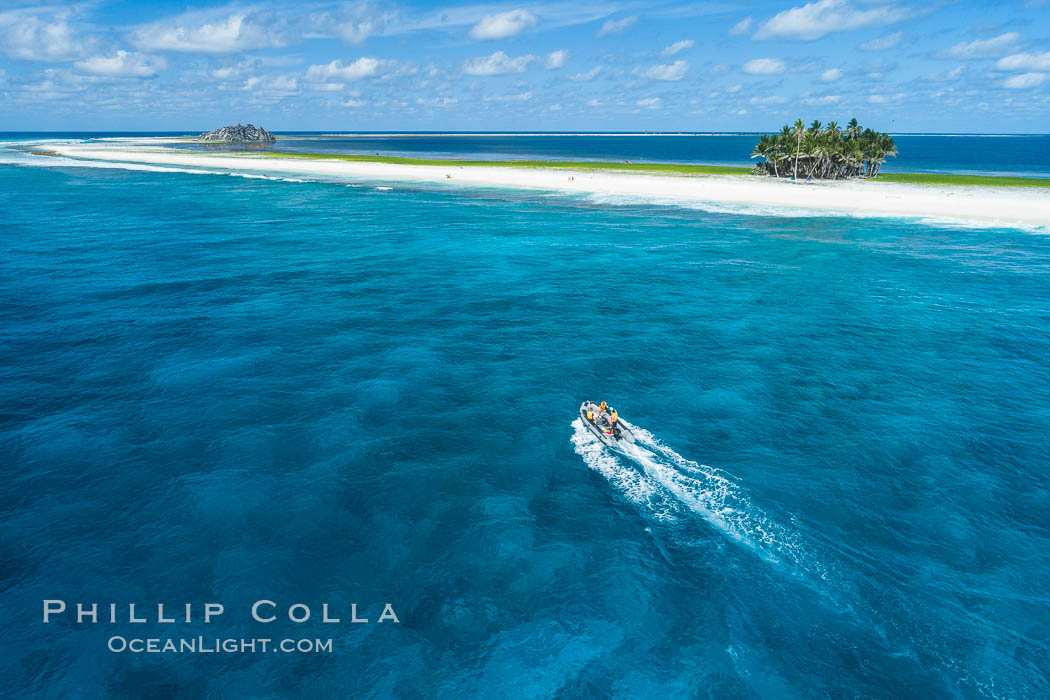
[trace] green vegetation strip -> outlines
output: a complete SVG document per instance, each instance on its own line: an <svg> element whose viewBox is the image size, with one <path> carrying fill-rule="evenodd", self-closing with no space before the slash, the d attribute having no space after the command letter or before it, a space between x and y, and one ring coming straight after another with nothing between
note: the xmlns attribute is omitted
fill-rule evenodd
<svg viewBox="0 0 1050 700"><path fill-rule="evenodd" d="M379 163L405 165L419 165L445 167L497 167L624 171L679 174L684 175L747 175L753 171L748 167L720 166L662 163L641 163L586 161L548 161L526 160L500 161L407 158L399 157L285 152L263 152L266 157L273 157ZM874 181L918 184L943 185L1050 188L1050 178L1037 178L926 173L880 173Z"/></svg>
<svg viewBox="0 0 1050 700"><path fill-rule="evenodd" d="M939 185L1014 187L1050 188L1050 178L1041 178L971 175L926 173L881 173L876 180L880 182L888 182Z"/></svg>
<svg viewBox="0 0 1050 700"><path fill-rule="evenodd" d="M502 167L589 170L611 170L668 173L691 175L742 175L751 173L750 167L697 165L666 163L642 163L583 161L544 161L530 160L496 161L441 159L431 159L354 155L282 152L265 152L266 156L294 158L335 160L406 165L418 165L448 167Z"/></svg>

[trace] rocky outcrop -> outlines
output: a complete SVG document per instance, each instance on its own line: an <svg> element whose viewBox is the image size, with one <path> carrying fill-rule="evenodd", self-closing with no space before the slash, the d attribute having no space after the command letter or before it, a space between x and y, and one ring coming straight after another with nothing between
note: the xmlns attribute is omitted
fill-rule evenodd
<svg viewBox="0 0 1050 700"><path fill-rule="evenodd" d="M275 143L276 137L262 127L256 127L251 124L243 125L239 123L235 126L227 126L201 134L197 137L197 141L210 142L221 142L255 144L270 144Z"/></svg>

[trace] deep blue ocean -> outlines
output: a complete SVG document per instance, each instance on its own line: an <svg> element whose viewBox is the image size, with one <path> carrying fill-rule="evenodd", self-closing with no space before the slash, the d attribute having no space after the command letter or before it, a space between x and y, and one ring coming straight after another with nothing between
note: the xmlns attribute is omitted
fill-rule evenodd
<svg viewBox="0 0 1050 700"><path fill-rule="evenodd" d="M1033 231L940 226L898 219L742 215L536 192L424 188L365 182L307 182L114 168L29 166L0 162L0 615L4 697L745 698L1044 698L1050 690L1050 237ZM106 649L112 636L332 638L333 653L137 654ZM227 613L213 623L77 624L70 615L42 624L45 599L148 605L223 602ZM641 443L624 455L598 445L575 420L582 399L608 399L638 431ZM259 599L312 606L310 622L254 624L246 610ZM401 623L375 624L384 603L391 603ZM344 622L333 626L317 620L326 601ZM371 624L347 624L355 601Z"/></svg>

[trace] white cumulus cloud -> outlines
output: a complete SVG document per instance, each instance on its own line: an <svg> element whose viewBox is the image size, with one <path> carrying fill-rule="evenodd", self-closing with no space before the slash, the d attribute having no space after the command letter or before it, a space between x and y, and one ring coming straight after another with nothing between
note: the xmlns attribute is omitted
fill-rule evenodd
<svg viewBox="0 0 1050 700"><path fill-rule="evenodd" d="M357 44L380 32L394 21L395 13L388 10L383 10L368 2L345 3L330 12L312 13L305 18L309 29L326 28L348 43Z"/></svg>
<svg viewBox="0 0 1050 700"><path fill-rule="evenodd" d="M1002 70L1007 70L1050 71L1050 51L1042 53L1020 53L1007 56L997 61L996 67Z"/></svg>
<svg viewBox="0 0 1050 700"><path fill-rule="evenodd" d="M906 93L898 93L893 95L873 94L868 96L868 102L872 104L887 104L899 102L908 96Z"/></svg>
<svg viewBox="0 0 1050 700"><path fill-rule="evenodd" d="M297 39L338 38L350 44L359 44L371 36L399 28L396 21L398 17L397 13L391 10L385 10L367 0L329 5L328 9L317 9L297 16L289 12L282 13L290 35ZM300 3L307 8L311 7L311 3ZM325 4L318 4L323 8Z"/></svg>
<svg viewBox="0 0 1050 700"><path fill-rule="evenodd" d="M10 58L23 60L46 61L65 61L82 55L83 43L78 37L62 12L46 12L51 8L43 8L38 11L28 8L23 10L0 12L0 47Z"/></svg>
<svg viewBox="0 0 1050 700"><path fill-rule="evenodd" d="M652 66L645 71L644 75L652 79L666 81L677 81L682 79L688 70L688 63L682 59L669 64L660 64Z"/></svg>
<svg viewBox="0 0 1050 700"><path fill-rule="evenodd" d="M750 31L753 22L752 17L748 16L731 27L729 33L733 35L743 35Z"/></svg>
<svg viewBox="0 0 1050 700"><path fill-rule="evenodd" d="M841 95L826 95L826 96L803 98L802 102L807 105L826 105L838 103L841 99Z"/></svg>
<svg viewBox="0 0 1050 700"><path fill-rule="evenodd" d="M487 15L469 31L469 37L478 40L490 40L501 39L517 35L525 29L536 25L538 21L537 17L527 10L519 9L495 14Z"/></svg>
<svg viewBox="0 0 1050 700"><path fill-rule="evenodd" d="M939 73L928 73L923 76L926 80L937 81L945 81L954 80L960 78L965 71L965 66L961 65L943 74Z"/></svg>
<svg viewBox="0 0 1050 700"><path fill-rule="evenodd" d="M40 83L20 85L20 90L31 95L33 99L46 100L64 99L74 94L83 92L86 88L84 81L79 79L69 71L60 71L53 69L45 69L43 73L43 79Z"/></svg>
<svg viewBox="0 0 1050 700"><path fill-rule="evenodd" d="M666 56L672 56L682 51L693 47L696 43L692 40L683 40L674 43L666 47L661 51L661 55Z"/></svg>
<svg viewBox="0 0 1050 700"><path fill-rule="evenodd" d="M887 25L901 20L908 16L908 11L891 4L885 4L865 9L854 8L845 0L819 0L805 5L780 12L761 24L754 36L755 39L783 39L814 40L833 32L854 30L866 27Z"/></svg>
<svg viewBox="0 0 1050 700"><path fill-rule="evenodd" d="M453 97L436 97L434 98L418 98L417 103L425 107L434 108L445 108L458 103L458 99Z"/></svg>
<svg viewBox="0 0 1050 700"><path fill-rule="evenodd" d="M276 76L265 83L272 88L277 90L292 91L296 90L298 87L298 79L294 76Z"/></svg>
<svg viewBox="0 0 1050 700"><path fill-rule="evenodd" d="M364 20L357 22L346 22L340 25L338 29L339 36L349 43L354 44L359 44L376 32L377 27L371 20Z"/></svg>
<svg viewBox="0 0 1050 700"><path fill-rule="evenodd" d="M821 75L820 80L823 82L832 82L841 78L844 74L843 70L836 68L835 68L824 71Z"/></svg>
<svg viewBox="0 0 1050 700"><path fill-rule="evenodd" d="M635 15L617 20L608 20L604 23L597 33L597 37L602 37L627 30L636 23L638 18Z"/></svg>
<svg viewBox="0 0 1050 700"><path fill-rule="evenodd" d="M903 38L903 32L895 32L868 41L861 44L860 47L862 50L869 51L886 50L897 46Z"/></svg>
<svg viewBox="0 0 1050 700"><path fill-rule="evenodd" d="M211 77L221 81L227 81L244 77L250 74L256 73L262 65L261 61L257 59L243 59L234 64L223 65L210 71Z"/></svg>
<svg viewBox="0 0 1050 700"><path fill-rule="evenodd" d="M131 43L143 50L211 53L227 53L252 49L284 46L288 41L281 30L282 22L241 11L224 16L194 12L140 27L130 34Z"/></svg>
<svg viewBox="0 0 1050 700"><path fill-rule="evenodd" d="M1004 87L1012 89L1027 89L1035 87L1045 82L1049 76L1045 73L1031 72L1008 77L1003 83Z"/></svg>
<svg viewBox="0 0 1050 700"><path fill-rule="evenodd" d="M583 73L579 73L569 76L570 80L577 81L589 81L596 77L604 68L601 66L597 66L589 71Z"/></svg>
<svg viewBox="0 0 1050 700"><path fill-rule="evenodd" d="M536 60L536 55L524 55L512 58L502 51L496 51L492 55L468 59L464 65L464 74L480 76L488 76L524 72L530 63Z"/></svg>
<svg viewBox="0 0 1050 700"><path fill-rule="evenodd" d="M787 69L785 62L779 59L769 58L758 58L746 62L742 67L743 72L753 75L776 75L783 74Z"/></svg>
<svg viewBox="0 0 1050 700"><path fill-rule="evenodd" d="M567 50L558 50L548 54L545 60L545 66L549 69L555 69L563 67L568 59L569 53Z"/></svg>
<svg viewBox="0 0 1050 700"><path fill-rule="evenodd" d="M375 76L382 72L390 69L396 62L368 57L362 57L350 63L346 64L336 59L327 64L310 66L306 74L306 81L318 83L328 83L334 81L353 81Z"/></svg>
<svg viewBox="0 0 1050 700"><path fill-rule="evenodd" d="M534 97L532 92L524 92L522 93L503 95L484 96L484 101L489 102L525 102L530 100Z"/></svg>
<svg viewBox="0 0 1050 700"><path fill-rule="evenodd" d="M638 100L636 103L637 106L650 109L656 109L660 108L662 102L661 99L662 98L655 97L651 98L646 98Z"/></svg>
<svg viewBox="0 0 1050 700"><path fill-rule="evenodd" d="M1008 32L998 36L984 40L977 40L970 42L962 42L942 51L939 55L946 58L967 59L986 58L999 56L1006 52L1021 38L1017 32Z"/></svg>
<svg viewBox="0 0 1050 700"><path fill-rule="evenodd" d="M95 75L114 77L153 77L166 66L166 62L161 58L123 50L119 50L112 56L97 56L75 62L75 66L79 71Z"/></svg>
<svg viewBox="0 0 1050 700"><path fill-rule="evenodd" d="M244 81L240 89L261 94L265 94L271 97L277 97L286 96L297 91L298 87L298 79L294 76L253 76Z"/></svg>

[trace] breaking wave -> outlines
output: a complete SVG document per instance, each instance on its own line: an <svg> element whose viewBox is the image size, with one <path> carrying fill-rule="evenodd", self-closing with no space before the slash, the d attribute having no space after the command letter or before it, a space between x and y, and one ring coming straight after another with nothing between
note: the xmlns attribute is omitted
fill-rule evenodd
<svg viewBox="0 0 1050 700"><path fill-rule="evenodd" d="M5 144L0 144L0 164L24 166L104 169L164 173L178 173L200 175L212 175L294 183L302 183L307 181L301 179L285 176L232 171L162 165L81 159L55 155L38 155L19 150L1 148Z"/></svg>

